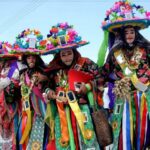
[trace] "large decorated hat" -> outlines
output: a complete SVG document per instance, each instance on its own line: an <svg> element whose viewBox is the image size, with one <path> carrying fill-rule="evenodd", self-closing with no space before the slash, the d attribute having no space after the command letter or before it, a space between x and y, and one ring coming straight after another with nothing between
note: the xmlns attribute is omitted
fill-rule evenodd
<svg viewBox="0 0 150 150"><path fill-rule="evenodd" d="M14 58L12 57L16 58L19 56L16 54L11 54L12 45L10 43L6 42L0 42L0 58Z"/></svg>
<svg viewBox="0 0 150 150"><path fill-rule="evenodd" d="M142 29L147 28L150 24L150 12L146 11L142 6L138 5L136 5L132 3L127 0L121 0L123 1L115 2L115 3L113 7L106 11L106 17L102 23L102 26L103 30L106 30L111 32L116 31L114 30L123 26L127 26L129 25L137 27L140 29Z"/></svg>
<svg viewBox="0 0 150 150"><path fill-rule="evenodd" d="M23 54L40 54L42 50L44 50L46 47L46 40L43 40L43 36L40 31L33 29L34 30L29 29L22 31L16 38L16 40L12 47L12 53Z"/></svg>
<svg viewBox="0 0 150 150"><path fill-rule="evenodd" d="M79 36L77 32L73 29L73 26L69 25L67 24L69 23L58 23L57 25L53 26L52 27L50 30L49 34L47 36L47 41L46 52L45 50L43 54L53 54L57 53L61 50L69 48L77 48L84 45L88 44L88 42L87 41L83 41L81 37L82 36Z"/></svg>

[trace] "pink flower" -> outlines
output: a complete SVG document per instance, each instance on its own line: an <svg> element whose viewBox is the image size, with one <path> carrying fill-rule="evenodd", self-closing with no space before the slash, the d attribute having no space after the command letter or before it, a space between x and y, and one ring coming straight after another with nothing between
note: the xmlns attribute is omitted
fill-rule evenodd
<svg viewBox="0 0 150 150"><path fill-rule="evenodd" d="M145 12L146 17L150 18L150 12Z"/></svg>
<svg viewBox="0 0 150 150"><path fill-rule="evenodd" d="M106 12L106 16L109 16L111 13L111 11L107 10Z"/></svg>
<svg viewBox="0 0 150 150"><path fill-rule="evenodd" d="M73 35L73 37L77 35L77 32L74 30L70 29L68 32L68 34L71 38Z"/></svg>
<svg viewBox="0 0 150 150"><path fill-rule="evenodd" d="M74 41L74 37L69 37L68 42L68 43L72 43Z"/></svg>
<svg viewBox="0 0 150 150"><path fill-rule="evenodd" d="M115 3L115 7L117 10L120 6L120 3L118 2Z"/></svg>
<svg viewBox="0 0 150 150"><path fill-rule="evenodd" d="M68 27L68 23L66 21L65 23L61 23L60 26L60 28L64 29Z"/></svg>
<svg viewBox="0 0 150 150"><path fill-rule="evenodd" d="M48 50L53 48L55 47L51 44L47 44L46 49Z"/></svg>

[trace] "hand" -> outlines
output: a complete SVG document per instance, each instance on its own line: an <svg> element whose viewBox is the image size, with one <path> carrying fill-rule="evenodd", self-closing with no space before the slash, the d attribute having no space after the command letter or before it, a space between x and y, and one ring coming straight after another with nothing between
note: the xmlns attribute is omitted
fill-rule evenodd
<svg viewBox="0 0 150 150"><path fill-rule="evenodd" d="M39 82L48 80L48 77L47 76L40 73L37 74L38 80Z"/></svg>
<svg viewBox="0 0 150 150"><path fill-rule="evenodd" d="M53 90L49 90L49 92L47 94L47 98L50 99L56 99L56 95L54 91Z"/></svg>
<svg viewBox="0 0 150 150"><path fill-rule="evenodd" d="M49 80L48 79L48 77L47 76L42 74L38 72L38 73L33 74L32 77L36 79L36 81L35 79L36 83L35 81L36 85L43 81Z"/></svg>
<svg viewBox="0 0 150 150"><path fill-rule="evenodd" d="M47 95L48 94L44 93L42 94L46 104L50 103L49 102L48 97L47 99Z"/></svg>

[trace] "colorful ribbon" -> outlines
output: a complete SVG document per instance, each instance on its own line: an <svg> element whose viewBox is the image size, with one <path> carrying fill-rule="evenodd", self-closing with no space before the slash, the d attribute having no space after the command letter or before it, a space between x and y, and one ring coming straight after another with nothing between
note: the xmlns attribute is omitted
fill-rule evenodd
<svg viewBox="0 0 150 150"><path fill-rule="evenodd" d="M72 91L68 91L67 93L66 91L66 96L68 100L69 105L74 113L76 118L81 131L82 135L84 138L85 139L90 139L92 136L92 131L87 129L85 129L84 123L86 119L83 113L82 113L78 104L75 96L73 92Z"/></svg>

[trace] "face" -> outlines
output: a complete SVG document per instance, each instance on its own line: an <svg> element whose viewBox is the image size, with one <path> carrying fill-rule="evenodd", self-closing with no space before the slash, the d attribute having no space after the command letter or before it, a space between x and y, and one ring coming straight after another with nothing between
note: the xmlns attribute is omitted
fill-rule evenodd
<svg viewBox="0 0 150 150"><path fill-rule="evenodd" d="M62 61L65 65L70 66L72 64L74 56L73 50L69 48L61 51L60 52L60 57Z"/></svg>
<svg viewBox="0 0 150 150"><path fill-rule="evenodd" d="M35 66L36 61L36 57L34 55L31 55L27 56L27 63L29 67L30 68L34 68Z"/></svg>
<svg viewBox="0 0 150 150"><path fill-rule="evenodd" d="M135 38L135 29L131 27L130 28L126 28L125 31L125 39L128 44L132 44L134 42Z"/></svg>

